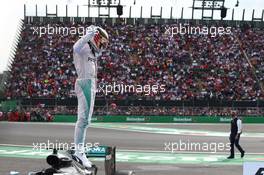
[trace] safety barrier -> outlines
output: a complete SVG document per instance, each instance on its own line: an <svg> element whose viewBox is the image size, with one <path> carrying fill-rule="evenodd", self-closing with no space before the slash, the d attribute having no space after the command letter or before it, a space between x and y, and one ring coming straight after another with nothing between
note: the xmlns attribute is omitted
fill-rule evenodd
<svg viewBox="0 0 264 175"><path fill-rule="evenodd" d="M229 123L231 119L231 117L227 116L93 116L92 118L92 122L122 122L127 123L131 122L132 123L136 122L143 123ZM56 115L54 119L54 122L76 122L77 118L76 115ZM244 123L264 123L264 116L245 116L241 118L243 122Z"/></svg>

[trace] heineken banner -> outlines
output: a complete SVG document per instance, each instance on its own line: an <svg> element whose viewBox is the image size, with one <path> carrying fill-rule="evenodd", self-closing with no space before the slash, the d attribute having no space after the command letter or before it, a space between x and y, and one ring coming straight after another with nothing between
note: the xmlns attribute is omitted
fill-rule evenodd
<svg viewBox="0 0 264 175"><path fill-rule="evenodd" d="M215 116L93 116L92 118L92 122L129 122L133 123L137 122L146 123L228 123L231 121L231 117ZM54 122L76 122L77 118L75 115L56 115L54 119ZM244 116L243 118L242 116L243 123L264 123L264 116L257 116L251 117L253 116Z"/></svg>

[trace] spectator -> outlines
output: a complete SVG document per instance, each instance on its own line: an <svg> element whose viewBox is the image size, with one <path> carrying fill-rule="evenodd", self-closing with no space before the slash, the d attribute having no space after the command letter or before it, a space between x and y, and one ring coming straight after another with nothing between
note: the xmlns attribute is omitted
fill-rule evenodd
<svg viewBox="0 0 264 175"><path fill-rule="evenodd" d="M97 92L97 98L122 99L165 100L189 100L196 99L205 100L209 99L230 100L253 100L264 99L263 87L264 79L264 51L263 47L264 37L264 31L256 28L249 28L243 31L241 27L234 27L231 35L218 35L215 37L200 35L176 35L172 38L168 36L164 35L164 30L168 25L141 24L137 26L122 24L111 25L101 24L109 33L111 41L110 52L105 52L98 61L99 66L98 75L98 84L106 85L114 82L129 85L143 85L164 84L166 88L164 93L151 93L147 96L143 93L129 93L131 92L117 93L112 92L106 95L102 92ZM25 24L24 29L21 34L21 38L12 67L11 76L7 86L6 96L13 98L21 97L52 98L65 98L74 96L74 85L76 74L72 61L72 47L74 42L78 39L79 35L50 35L46 34L40 37L32 32L31 27L37 25L45 25L45 23L36 24ZM53 26L68 27L79 27L87 24L77 23L54 23ZM170 27L180 25L174 23ZM161 109L160 113L164 113Z"/></svg>

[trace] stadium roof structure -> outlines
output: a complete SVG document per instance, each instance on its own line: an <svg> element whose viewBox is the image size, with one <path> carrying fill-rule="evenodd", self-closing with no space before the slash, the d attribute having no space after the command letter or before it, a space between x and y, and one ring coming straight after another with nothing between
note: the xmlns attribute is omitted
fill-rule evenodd
<svg viewBox="0 0 264 175"><path fill-rule="evenodd" d="M264 22L264 9L261 14L255 14L255 8L252 12L249 12L249 9L231 9L230 7L225 7L227 3L225 2L228 0L188 0L193 3L191 7L180 7L174 4L170 4L165 6L151 6L154 4L148 4L148 6L143 5L139 6L135 6L130 4L126 4L122 1L116 0L87 0L87 3L83 4L76 4L73 6L67 4L64 6L59 5L55 5L55 11L54 9L54 5L47 5L43 8L43 4L42 6L35 5L35 8L32 8L32 6L24 4L24 17L30 16L45 17L74 17L115 18L141 18L164 19L181 19L204 20L222 20L227 14L227 19L223 20L240 21L253 21ZM122 7L123 15L117 15L118 8ZM39 13L41 9L45 9L44 16L43 14L43 10L41 16ZM28 12L33 12L34 15L28 15ZM251 17L249 20L248 16L251 13ZM247 18L245 18L245 14L247 14ZM226 13L230 11L233 13ZM207 13L211 11L211 14ZM175 15L177 11L177 15Z"/></svg>

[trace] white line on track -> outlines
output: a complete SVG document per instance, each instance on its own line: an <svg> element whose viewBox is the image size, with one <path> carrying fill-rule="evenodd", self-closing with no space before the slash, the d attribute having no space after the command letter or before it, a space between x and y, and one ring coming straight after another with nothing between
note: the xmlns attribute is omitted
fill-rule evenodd
<svg viewBox="0 0 264 175"><path fill-rule="evenodd" d="M14 147L22 147L33 148L33 145L26 145L12 144L0 144L0 146Z"/></svg>

